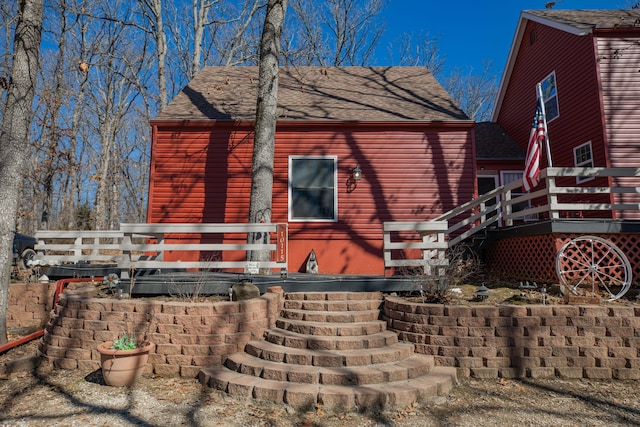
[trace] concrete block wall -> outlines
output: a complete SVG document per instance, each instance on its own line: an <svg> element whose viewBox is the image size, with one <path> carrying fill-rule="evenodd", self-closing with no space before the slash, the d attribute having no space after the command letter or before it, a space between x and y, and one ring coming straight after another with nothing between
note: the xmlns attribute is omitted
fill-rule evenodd
<svg viewBox="0 0 640 427"><path fill-rule="evenodd" d="M201 367L222 364L225 356L241 351L249 340L262 339L265 329L273 327L283 304L283 294L281 289L272 289L258 298L236 302L197 303L128 299L123 300L90 298L64 291L48 324L39 349L54 367L64 369L77 369L92 371L99 368L100 355L96 349L100 343L112 340L125 333L138 339L146 339L156 344L146 367L146 373L165 377L170 376L196 377Z"/></svg>
<svg viewBox="0 0 640 427"><path fill-rule="evenodd" d="M9 302L7 310L7 327L9 331L17 329L35 330L44 328L49 319L56 283L14 283L9 285Z"/></svg>
<svg viewBox="0 0 640 427"><path fill-rule="evenodd" d="M389 328L397 332L401 340L415 344L416 352L435 356L437 365L456 367L460 377L490 378L551 377L607 379L640 379L640 307L613 305L554 306L544 305L510 306L455 306L414 303L395 297L387 297L384 306L384 316Z"/></svg>

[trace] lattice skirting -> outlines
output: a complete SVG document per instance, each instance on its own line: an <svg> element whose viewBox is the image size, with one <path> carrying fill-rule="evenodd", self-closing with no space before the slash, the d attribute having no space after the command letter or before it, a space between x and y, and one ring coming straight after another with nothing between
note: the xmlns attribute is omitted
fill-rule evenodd
<svg viewBox="0 0 640 427"><path fill-rule="evenodd" d="M525 280L548 284L553 283L558 283L555 267L556 255L563 245L571 239L586 234L566 234L556 233L552 234L507 238L499 240L486 249L484 255L485 271L490 275L505 280L523 281ZM593 234L610 241L621 249L624 254L628 257L633 271L633 284L637 287L640 283L640 235L634 234Z"/></svg>

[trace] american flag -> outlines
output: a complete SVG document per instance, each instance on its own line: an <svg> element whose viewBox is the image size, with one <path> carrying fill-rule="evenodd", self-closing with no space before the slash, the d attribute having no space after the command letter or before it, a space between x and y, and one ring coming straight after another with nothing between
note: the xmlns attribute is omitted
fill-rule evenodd
<svg viewBox="0 0 640 427"><path fill-rule="evenodd" d="M523 180L523 187L524 191L529 191L538 184L538 178L540 170L540 155L546 136L546 131L543 102L540 96L537 103L536 110L532 126L527 150Z"/></svg>

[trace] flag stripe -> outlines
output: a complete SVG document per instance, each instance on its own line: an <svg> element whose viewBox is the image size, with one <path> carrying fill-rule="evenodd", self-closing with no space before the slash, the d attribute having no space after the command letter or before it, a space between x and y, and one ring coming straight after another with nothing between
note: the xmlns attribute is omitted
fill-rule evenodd
<svg viewBox="0 0 640 427"><path fill-rule="evenodd" d="M534 188L538 183L538 179L540 171L540 155L543 144L546 138L545 120L541 103L544 101L540 98L538 98L537 104L528 144L523 177L523 188L526 193Z"/></svg>

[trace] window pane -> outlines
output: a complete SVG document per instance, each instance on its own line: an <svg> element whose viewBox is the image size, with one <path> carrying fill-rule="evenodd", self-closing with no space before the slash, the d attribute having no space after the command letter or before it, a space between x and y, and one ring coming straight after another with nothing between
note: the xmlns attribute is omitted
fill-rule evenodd
<svg viewBox="0 0 640 427"><path fill-rule="evenodd" d="M515 181L521 179L523 175L523 172L503 172L502 178L503 182L502 184L505 185Z"/></svg>
<svg viewBox="0 0 640 427"><path fill-rule="evenodd" d="M555 77L555 73L551 73L547 78L541 82L541 86L543 98L545 103L545 110L547 121L551 121L559 115L558 100L556 82Z"/></svg>
<svg viewBox="0 0 640 427"><path fill-rule="evenodd" d="M294 159L292 171L292 186L295 188L314 188L333 187L334 171L334 163L333 159Z"/></svg>
<svg viewBox="0 0 640 427"><path fill-rule="evenodd" d="M294 189L292 192L292 200L293 218L328 219L333 219L334 213L334 200L333 189Z"/></svg>
<svg viewBox="0 0 640 427"><path fill-rule="evenodd" d="M558 116L558 109L557 96L545 101L545 112L547 120L548 121L552 120L553 119Z"/></svg>
<svg viewBox="0 0 640 427"><path fill-rule="evenodd" d="M552 74L542 82L542 86L543 98L546 100L552 97L556 96L556 89L555 76L552 72Z"/></svg>

